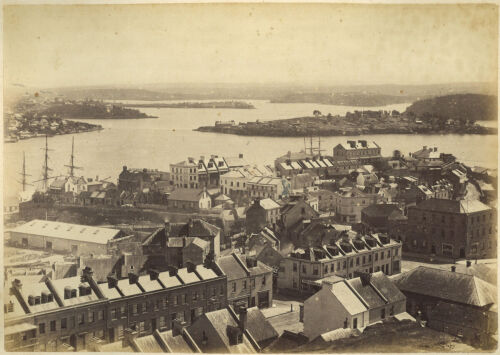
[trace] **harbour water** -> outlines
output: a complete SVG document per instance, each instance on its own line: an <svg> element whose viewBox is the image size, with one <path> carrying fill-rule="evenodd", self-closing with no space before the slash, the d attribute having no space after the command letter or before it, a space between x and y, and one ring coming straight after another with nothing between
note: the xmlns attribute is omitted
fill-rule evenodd
<svg viewBox="0 0 500 355"><path fill-rule="evenodd" d="M104 129L100 131L75 134L75 164L84 168L76 172L87 177L97 177L115 182L123 165L136 168L153 168L168 171L169 165L190 157L208 156L212 154L226 156L232 156L243 153L248 162L272 164L275 158L289 151L298 151L304 148L304 139L292 137L275 138L271 137L251 137L223 134L198 132L192 130L203 125L212 125L217 120L234 120L238 122L279 119L312 115L313 110L319 109L323 114L342 115L349 111L362 110L356 107L309 104L275 104L264 101L250 101L257 109L198 109L140 108L144 112L159 118L153 119L98 120L81 120L102 125ZM497 162L497 137L493 135L367 135L363 138L376 141L382 148L382 155L389 155L397 148L404 154L417 150L424 146L438 146L440 151L452 153L461 161L468 165L478 165L496 168ZM23 150L26 155L26 169L32 181L41 179L42 175L44 138L40 137L8 144L4 144L4 191L9 195L15 195L20 190L19 175L22 165ZM66 174L68 170L63 166L69 163L72 135L49 136L49 167L53 169L51 176ZM320 140L324 155L331 155L334 146L349 139L361 139L361 137L325 137ZM408 104L400 104L368 109L373 110L382 109L404 111Z"/></svg>

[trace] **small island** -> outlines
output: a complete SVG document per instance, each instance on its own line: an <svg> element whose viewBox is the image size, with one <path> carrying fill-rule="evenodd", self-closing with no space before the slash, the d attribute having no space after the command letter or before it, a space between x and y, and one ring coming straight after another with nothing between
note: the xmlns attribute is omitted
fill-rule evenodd
<svg viewBox="0 0 500 355"><path fill-rule="evenodd" d="M240 101L212 101L208 102L187 102L167 103L163 103L127 104L120 105L124 107L147 108L198 108L221 109L255 109L255 106L249 103L244 102Z"/></svg>

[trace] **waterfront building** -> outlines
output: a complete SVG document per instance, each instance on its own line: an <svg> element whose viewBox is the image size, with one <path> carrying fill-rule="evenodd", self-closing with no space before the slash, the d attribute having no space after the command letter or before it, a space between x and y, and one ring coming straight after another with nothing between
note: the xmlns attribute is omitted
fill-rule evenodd
<svg viewBox="0 0 500 355"><path fill-rule="evenodd" d="M221 193L225 194L235 199L242 198L247 196L247 187L246 185L248 181L252 176L244 168L238 168L240 169L230 171L220 176L220 185Z"/></svg>
<svg viewBox="0 0 500 355"><path fill-rule="evenodd" d="M370 325L406 312L406 297L394 284L391 280L380 271L372 274L363 273L358 277L348 280L339 280L331 282L324 281L321 290L314 294L304 302L304 334L311 340L326 332L338 329L362 329Z"/></svg>
<svg viewBox="0 0 500 355"><path fill-rule="evenodd" d="M75 256L106 253L111 245L113 240L124 236L123 232L117 229L106 228L65 223L61 222L41 220L35 219L9 231L10 244L23 248L28 248L44 250L57 253L72 254Z"/></svg>
<svg viewBox="0 0 500 355"><path fill-rule="evenodd" d="M260 308L266 308L272 306L273 288L273 269L256 259L255 257L241 254L232 253L232 254L219 258L217 262L221 269L227 277L227 298L228 304L234 306L243 305L247 307L252 307L257 306Z"/></svg>
<svg viewBox="0 0 500 355"><path fill-rule="evenodd" d="M339 144L333 148L333 160L357 160L363 163L373 162L379 160L381 157L381 148L377 143L364 140L353 141L349 140L347 143L343 143Z"/></svg>
<svg viewBox="0 0 500 355"><path fill-rule="evenodd" d="M409 251L428 254L440 255L452 258L482 258L496 255L497 244L496 239L497 232L496 227L496 216L491 208L477 200L452 200L431 198L408 208L408 232L405 239L405 245Z"/></svg>
<svg viewBox="0 0 500 355"><path fill-rule="evenodd" d="M398 274L401 270L401 252L402 244L391 239L385 234L372 234L360 235L348 231L329 243L311 247L296 249L281 261L278 276L278 288L308 293L317 290L318 280L328 277L337 276L347 278L352 278L356 272L365 272L369 273L381 271L388 275Z"/></svg>

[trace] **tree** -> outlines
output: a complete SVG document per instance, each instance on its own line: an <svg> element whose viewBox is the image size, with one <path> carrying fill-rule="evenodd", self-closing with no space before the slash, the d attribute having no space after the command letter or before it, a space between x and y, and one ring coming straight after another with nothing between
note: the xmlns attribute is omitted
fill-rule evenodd
<svg viewBox="0 0 500 355"><path fill-rule="evenodd" d="M314 116L317 117L322 115L320 111L318 110L314 110L313 113Z"/></svg>

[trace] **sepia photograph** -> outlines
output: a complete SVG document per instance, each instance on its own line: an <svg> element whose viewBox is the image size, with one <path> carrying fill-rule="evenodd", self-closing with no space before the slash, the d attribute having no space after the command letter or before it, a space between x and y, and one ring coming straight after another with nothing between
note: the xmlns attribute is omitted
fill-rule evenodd
<svg viewBox="0 0 500 355"><path fill-rule="evenodd" d="M32 3L8 0L2 4L3 116L3 303L2 350L6 352L269 353L457 353L496 352L498 347L497 237L498 213L498 72L499 18L498 3L365 3L343 2L108 3L96 0L91 4Z"/></svg>

